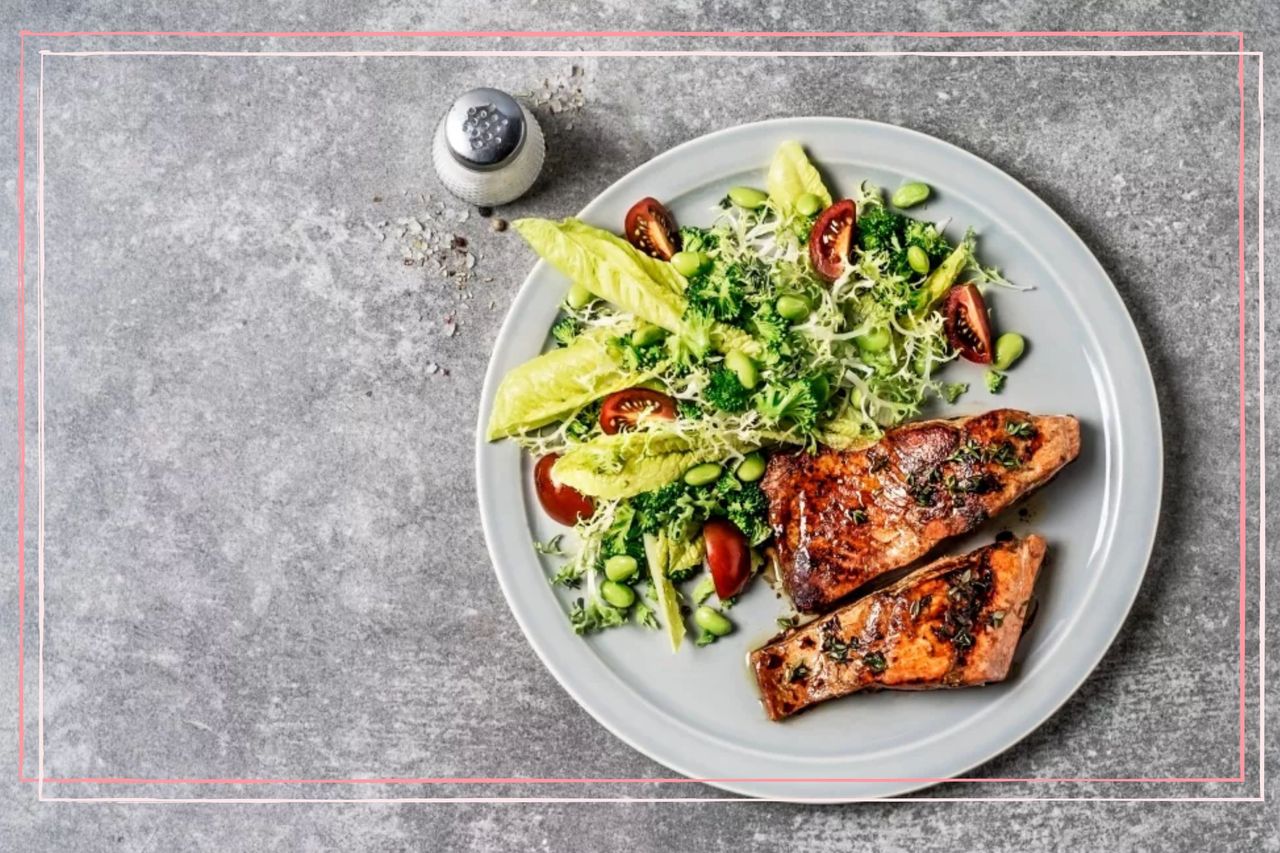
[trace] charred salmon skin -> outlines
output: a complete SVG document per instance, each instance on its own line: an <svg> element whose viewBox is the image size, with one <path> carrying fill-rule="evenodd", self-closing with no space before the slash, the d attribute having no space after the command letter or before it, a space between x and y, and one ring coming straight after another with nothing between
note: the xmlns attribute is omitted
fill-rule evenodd
<svg viewBox="0 0 1280 853"><path fill-rule="evenodd" d="M928 553L942 540L970 531L1050 479L1080 453L1080 423L1072 416L1035 416L1019 411L1003 409L965 418L917 422L890 430L875 444L859 450L774 455L761 485L769 500L769 522L773 529L783 584L799 611L820 612L882 573L907 566Z"/></svg>
<svg viewBox="0 0 1280 853"><path fill-rule="evenodd" d="M998 543L962 556L944 558L915 571L891 585L784 634L749 656L768 717L778 721L824 700L868 690L920 690L965 687L1004 680L1022 630L1035 580L1045 553L1045 541L1035 536Z"/></svg>

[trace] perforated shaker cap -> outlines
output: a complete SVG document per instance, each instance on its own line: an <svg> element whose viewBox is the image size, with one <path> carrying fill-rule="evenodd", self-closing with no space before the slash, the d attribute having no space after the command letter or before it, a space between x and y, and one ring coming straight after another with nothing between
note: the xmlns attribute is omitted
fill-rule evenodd
<svg viewBox="0 0 1280 853"><path fill-rule="evenodd" d="M516 100L504 92L491 88L477 88L464 93L453 104L445 117L445 137L452 156L463 166L476 170L489 170L499 168L518 153L524 142L526 131L522 109Z"/></svg>

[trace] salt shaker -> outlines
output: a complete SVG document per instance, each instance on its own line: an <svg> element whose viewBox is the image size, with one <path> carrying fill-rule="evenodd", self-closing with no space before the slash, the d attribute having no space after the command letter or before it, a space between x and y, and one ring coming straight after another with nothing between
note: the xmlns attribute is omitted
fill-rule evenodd
<svg viewBox="0 0 1280 853"><path fill-rule="evenodd" d="M452 194L465 201L480 206L492 206L510 202L524 194L535 181L543 165L545 153L544 137L536 118L509 94L493 88L477 88L465 93L454 102L441 121L435 135L432 154L434 167L441 181Z"/></svg>

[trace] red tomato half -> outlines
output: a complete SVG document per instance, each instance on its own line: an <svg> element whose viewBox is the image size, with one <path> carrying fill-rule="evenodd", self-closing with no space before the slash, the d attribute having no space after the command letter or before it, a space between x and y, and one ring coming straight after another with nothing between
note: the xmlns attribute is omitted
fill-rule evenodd
<svg viewBox="0 0 1280 853"><path fill-rule="evenodd" d="M670 260L673 255L680 250L681 241L675 219L666 207L659 201L651 197L645 197L631 207L626 216L624 228L626 239L636 248L653 257L663 260Z"/></svg>
<svg viewBox="0 0 1280 853"><path fill-rule="evenodd" d="M810 233L809 246L810 259L815 270L820 276L829 281L834 281L843 273L848 261L853 242L856 218L856 205L852 200L844 199L834 203L819 215Z"/></svg>
<svg viewBox="0 0 1280 853"><path fill-rule="evenodd" d="M954 286L948 293L943 309L945 330L950 346L969 361L981 364L989 364L992 360L992 335L984 299L976 286L972 284Z"/></svg>
<svg viewBox="0 0 1280 853"><path fill-rule="evenodd" d="M744 534L730 521L720 518L713 518L704 523L703 532L706 548L706 560L713 579L717 596L722 601L738 594L742 590L750 576L751 560L749 544Z"/></svg>
<svg viewBox="0 0 1280 853"><path fill-rule="evenodd" d="M607 396L603 402L599 420L602 430L607 434L614 434L632 429L643 419L676 420L677 410L675 400L665 394L642 387L633 387Z"/></svg>
<svg viewBox="0 0 1280 853"><path fill-rule="evenodd" d="M552 477L551 470L560 454L545 454L535 465L534 473L535 487L540 504L549 517L561 524L568 526L575 524L579 517L588 518L592 516L595 508L592 500L571 487L557 483Z"/></svg>

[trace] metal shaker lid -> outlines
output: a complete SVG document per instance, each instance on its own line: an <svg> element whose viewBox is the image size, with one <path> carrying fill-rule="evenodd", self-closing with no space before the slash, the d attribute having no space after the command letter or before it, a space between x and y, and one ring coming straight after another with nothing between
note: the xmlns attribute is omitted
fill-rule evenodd
<svg viewBox="0 0 1280 853"><path fill-rule="evenodd" d="M526 135L524 115L518 102L505 92L491 88L477 88L464 93L453 104L444 118L446 140L452 156L462 165L473 170L497 169L520 151Z"/></svg>

